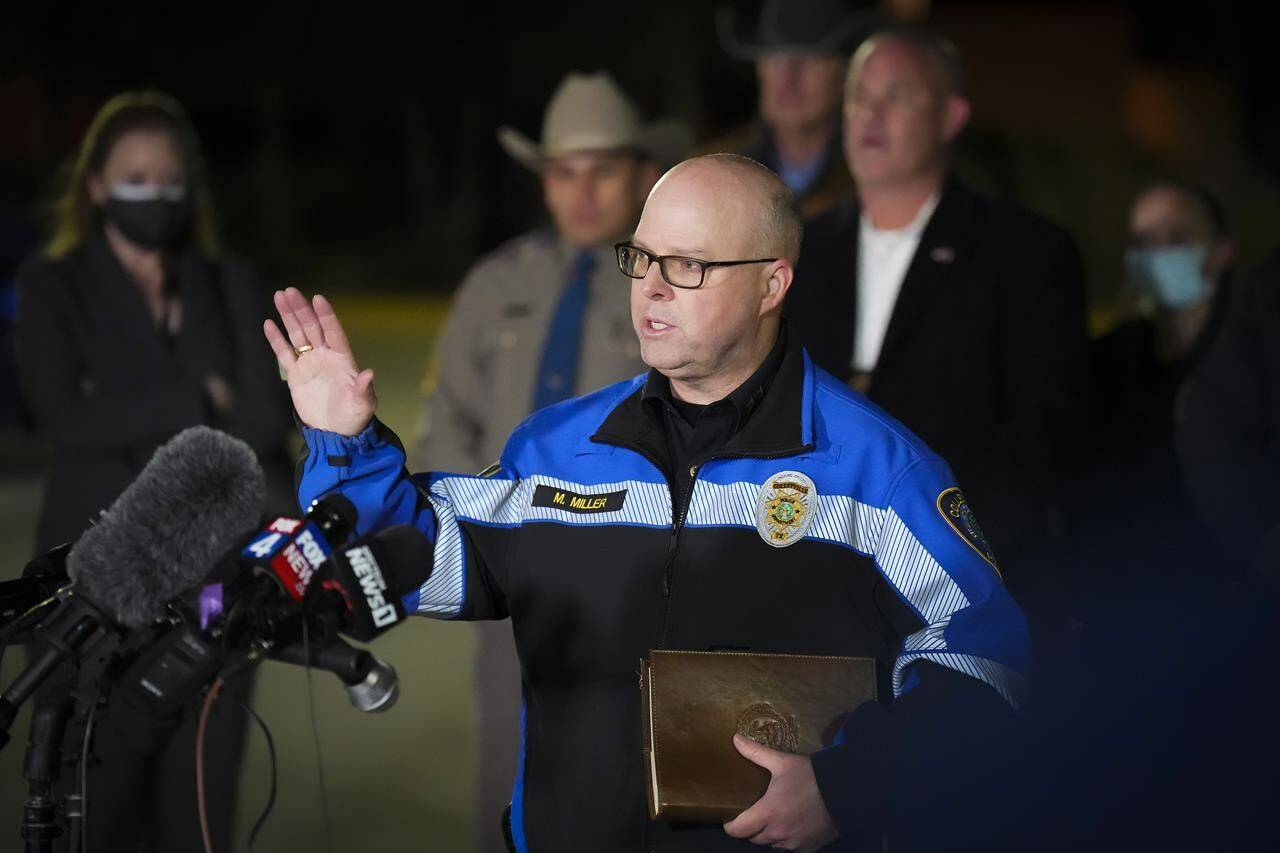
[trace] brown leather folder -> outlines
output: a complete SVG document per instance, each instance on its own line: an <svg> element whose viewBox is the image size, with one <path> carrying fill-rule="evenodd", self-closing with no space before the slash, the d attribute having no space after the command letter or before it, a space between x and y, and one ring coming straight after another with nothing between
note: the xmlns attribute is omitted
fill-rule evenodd
<svg viewBox="0 0 1280 853"><path fill-rule="evenodd" d="M765 793L771 774L739 755L732 742L735 731L786 752L808 755L830 744L844 716L860 703L876 698L875 664L872 658L653 650L641 664L641 692L645 773L650 819L680 821L726 821L743 812Z"/></svg>

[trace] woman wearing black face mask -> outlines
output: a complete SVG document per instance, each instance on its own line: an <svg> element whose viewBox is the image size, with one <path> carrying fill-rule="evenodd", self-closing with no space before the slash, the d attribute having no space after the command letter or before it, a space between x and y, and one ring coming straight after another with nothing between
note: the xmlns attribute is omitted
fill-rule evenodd
<svg viewBox="0 0 1280 853"><path fill-rule="evenodd" d="M68 188L59 202L57 226L49 247L19 272L18 361L25 396L54 447L37 534L38 553L75 538L132 482L158 446L186 427L205 423L242 438L255 449L282 508L295 507L286 443L291 425L288 399L260 330L268 304L243 265L218 260L198 143L182 108L168 96L147 92L120 94L101 109L85 137ZM89 769L89 850L193 850L201 847L194 791L194 727L188 719L159 756L142 756L125 745L108 725L95 729L96 764ZM215 845L228 850L235 777L243 732L243 713L227 698L216 706L206 740L206 788Z"/></svg>
<svg viewBox="0 0 1280 853"><path fill-rule="evenodd" d="M187 426L206 423L244 439L254 448L278 491L291 506L292 476L286 453L290 411L270 351L261 339L260 319L270 307L243 264L219 260L198 144L184 111L172 98L152 92L120 94L102 108L85 137L67 189L57 205L57 227L49 246L19 273L20 313L17 344L24 394L53 443L53 458L37 535L39 552L74 538L133 480L158 446Z"/></svg>

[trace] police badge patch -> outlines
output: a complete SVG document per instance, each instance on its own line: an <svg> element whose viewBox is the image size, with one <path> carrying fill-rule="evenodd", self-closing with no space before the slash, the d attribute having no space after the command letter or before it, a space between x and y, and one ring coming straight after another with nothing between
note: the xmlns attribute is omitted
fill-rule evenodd
<svg viewBox="0 0 1280 853"><path fill-rule="evenodd" d="M803 538L817 512L817 491L812 480L801 472L785 471L771 476L762 487L757 497L756 516L757 530L764 541L773 547L785 547Z"/></svg>
<svg viewBox="0 0 1280 853"><path fill-rule="evenodd" d="M980 527L972 510L958 487L952 487L945 490L938 496L937 503L939 511L955 532L994 568L999 572L994 553Z"/></svg>

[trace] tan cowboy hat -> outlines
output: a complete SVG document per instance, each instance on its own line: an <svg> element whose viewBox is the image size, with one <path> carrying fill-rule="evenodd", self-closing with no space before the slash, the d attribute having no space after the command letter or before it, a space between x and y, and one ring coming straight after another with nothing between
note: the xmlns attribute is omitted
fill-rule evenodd
<svg viewBox="0 0 1280 853"><path fill-rule="evenodd" d="M571 72L562 81L548 103L543 122L541 142L536 142L513 128L504 125L497 132L498 143L516 160L531 170L540 171L542 162L548 158L582 151L628 149L640 151L664 168L681 160L692 144L692 133L682 121L667 120L643 124L638 109L606 71L589 74Z"/></svg>

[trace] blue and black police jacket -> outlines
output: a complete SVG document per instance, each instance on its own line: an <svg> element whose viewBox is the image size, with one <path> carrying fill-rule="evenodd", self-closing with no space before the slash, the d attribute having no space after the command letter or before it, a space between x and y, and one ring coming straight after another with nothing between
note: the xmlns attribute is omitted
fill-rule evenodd
<svg viewBox="0 0 1280 853"><path fill-rule="evenodd" d="M496 470L481 476L439 473L408 475L400 441L377 421L353 438L310 429L299 494L302 505L336 490L356 504L360 535L396 524L414 524L434 542L434 571L405 605L423 615L447 619L511 619L523 673L522 751L512 803L513 834L520 850L753 850L715 825L678 829L646 820L637 664L653 648L700 650L725 647L763 652L874 657L881 667L889 713L934 682L961 685L1006 709L1021 699L1030 656L1026 620L1003 586L996 563L947 465L892 417L818 367L793 343L753 416L722 450L698 467L687 506L674 510L664 433L642 408L643 375L534 413L512 433ZM866 834L876 780L866 767L886 760L852 724L872 717L863 708L852 714L837 742L812 758L822 797L841 832Z"/></svg>

